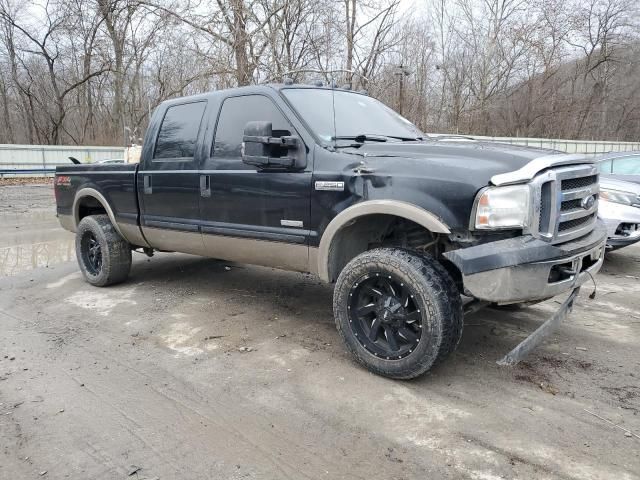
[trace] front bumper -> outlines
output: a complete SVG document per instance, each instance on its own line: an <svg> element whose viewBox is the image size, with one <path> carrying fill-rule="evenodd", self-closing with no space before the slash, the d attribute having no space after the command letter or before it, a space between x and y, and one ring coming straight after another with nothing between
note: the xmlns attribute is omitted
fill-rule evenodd
<svg viewBox="0 0 640 480"><path fill-rule="evenodd" d="M600 270L603 262L607 232L603 223L598 221L593 231L585 237L559 245L553 245L529 236L516 237L449 252L444 254L462 273L465 294L484 301L506 304L546 299L561 294L581 285Z"/></svg>
<svg viewBox="0 0 640 480"><path fill-rule="evenodd" d="M640 229L628 235L620 235L616 233L621 224L625 223L630 224L640 224L640 208L606 201L601 199L599 203L599 207L598 214L606 226L608 235L607 248L611 249L615 249L630 245L640 241Z"/></svg>

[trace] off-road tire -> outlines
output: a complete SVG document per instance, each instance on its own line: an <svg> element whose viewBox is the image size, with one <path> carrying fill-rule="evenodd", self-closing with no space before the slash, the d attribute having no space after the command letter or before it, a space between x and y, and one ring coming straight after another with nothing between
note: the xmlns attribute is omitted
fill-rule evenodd
<svg viewBox="0 0 640 480"><path fill-rule="evenodd" d="M110 221L107 215L91 215L83 218L78 225L76 235L76 255L79 266L86 281L92 285L102 287L122 282L128 277L132 263L131 245L121 237ZM89 258L87 243L93 238L98 245L101 258L101 265L97 269Z"/></svg>
<svg viewBox="0 0 640 480"><path fill-rule="evenodd" d="M463 327L463 313L461 296L455 282L443 266L431 257L400 248L381 248L368 251L356 257L346 265L338 277L334 292L333 303L334 315L337 329L348 349L359 363L374 373L396 379L410 379L421 375L443 360L455 350L461 339ZM381 358L379 354L374 355L359 341L353 327L350 311L350 296L361 280L376 274L393 276L404 283L415 293L413 298L423 313L421 324L421 336L413 351L403 358L393 359Z"/></svg>

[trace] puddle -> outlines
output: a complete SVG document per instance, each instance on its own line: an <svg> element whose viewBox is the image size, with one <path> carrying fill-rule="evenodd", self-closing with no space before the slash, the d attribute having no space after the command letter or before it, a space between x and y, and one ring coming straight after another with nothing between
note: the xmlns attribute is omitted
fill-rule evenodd
<svg viewBox="0 0 640 480"><path fill-rule="evenodd" d="M72 234L68 238L33 243L29 243L0 248L0 276L12 276L33 269L70 261L75 259L75 241Z"/></svg>
<svg viewBox="0 0 640 480"><path fill-rule="evenodd" d="M31 206L26 202L18 203L26 212L15 206L13 212L0 212L0 276L13 276L26 271L70 261L75 259L75 235L62 229L55 215L55 211Z"/></svg>

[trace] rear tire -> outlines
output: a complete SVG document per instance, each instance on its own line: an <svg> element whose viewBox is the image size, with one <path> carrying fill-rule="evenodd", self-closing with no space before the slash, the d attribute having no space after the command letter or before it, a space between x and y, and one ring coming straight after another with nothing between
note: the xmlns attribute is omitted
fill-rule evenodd
<svg viewBox="0 0 640 480"><path fill-rule="evenodd" d="M347 347L358 362L374 373L396 379L410 379L423 374L454 351L462 337L463 321L462 301L456 284L444 267L432 258L399 248L381 248L368 251L354 258L342 271L336 283L333 303L336 326Z"/></svg>
<svg viewBox="0 0 640 480"><path fill-rule="evenodd" d="M131 251L131 245L125 240L120 235L114 228L107 215L95 215L85 217L79 222L76 234L76 255L79 266L86 281L92 285L101 287L123 282L128 276L130 271L132 258Z"/></svg>

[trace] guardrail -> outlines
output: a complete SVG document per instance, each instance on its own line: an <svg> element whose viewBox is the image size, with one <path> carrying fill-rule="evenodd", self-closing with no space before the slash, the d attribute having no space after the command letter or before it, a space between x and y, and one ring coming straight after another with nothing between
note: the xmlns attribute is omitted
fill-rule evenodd
<svg viewBox="0 0 640 480"><path fill-rule="evenodd" d="M16 176L29 175L45 176L54 174L56 169L44 169L0 169L0 179L6 175Z"/></svg>
<svg viewBox="0 0 640 480"><path fill-rule="evenodd" d="M533 147L543 148L557 150L568 153L601 154L613 152L640 151L640 142L597 141L579 140L555 139L516 137L498 137L476 136L468 136L471 138L482 141L486 141Z"/></svg>
<svg viewBox="0 0 640 480"><path fill-rule="evenodd" d="M54 174L56 165L71 165L71 161L66 161L68 156L72 156L84 163L93 163L115 158L126 158L125 148L116 147L43 146L39 145L5 145L0 145L0 177L17 176L50 176ZM640 142L591 141L516 137L502 137L464 136L481 141L487 141L557 150L569 153L600 154L610 152L640 151ZM137 153L141 147L135 147Z"/></svg>
<svg viewBox="0 0 640 480"><path fill-rule="evenodd" d="M13 176L52 176L57 165L73 165L67 157L73 157L84 163L93 163L116 158L124 158L124 147L78 146L57 146L0 144L0 176L4 177Z"/></svg>

